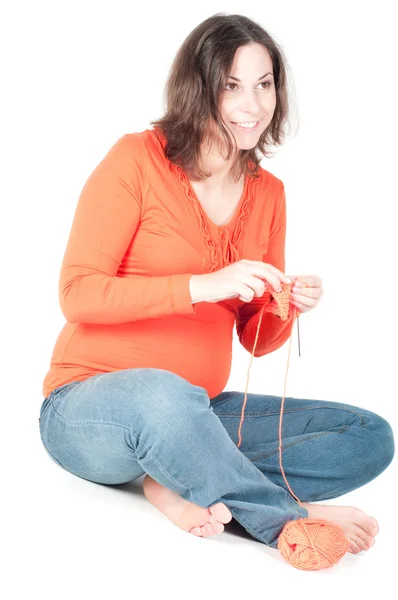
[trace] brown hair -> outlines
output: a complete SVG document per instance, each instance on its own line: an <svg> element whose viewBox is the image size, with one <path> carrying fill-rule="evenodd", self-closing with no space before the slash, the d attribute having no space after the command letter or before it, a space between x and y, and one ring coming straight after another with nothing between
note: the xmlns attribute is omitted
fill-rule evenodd
<svg viewBox="0 0 398 600"><path fill-rule="evenodd" d="M269 144L281 145L284 138L283 126L287 120L289 106L287 84L287 74L288 66L281 48L261 26L244 16L235 14L231 15L219 13L208 18L196 27L186 38L176 54L169 73L165 89L166 101L166 112L163 117L150 123L161 130L167 141L164 149L166 157L175 164L182 166L192 179L201 181L211 175L199 167L200 145L207 137L209 122L214 121L227 145L229 158L237 146L226 128L219 109L220 96L226 85L236 50L241 46L259 42L266 48L272 59L276 92L276 106L272 120L254 148L237 152L237 156L232 168L238 171L236 181L244 173L257 179L261 157L256 154L257 148L263 156L273 156L267 149Z"/></svg>

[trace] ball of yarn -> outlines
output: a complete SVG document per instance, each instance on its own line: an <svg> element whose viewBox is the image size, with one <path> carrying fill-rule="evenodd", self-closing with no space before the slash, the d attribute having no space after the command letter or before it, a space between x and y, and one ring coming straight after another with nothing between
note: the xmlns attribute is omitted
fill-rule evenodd
<svg viewBox="0 0 398 600"><path fill-rule="evenodd" d="M282 530L278 540L278 548L285 559L293 566L299 569L306 570L316 570L330 567L339 562L339 561L347 551L349 543L342 529L336 525L324 520L318 519L303 518L301 519L289 521Z"/></svg>

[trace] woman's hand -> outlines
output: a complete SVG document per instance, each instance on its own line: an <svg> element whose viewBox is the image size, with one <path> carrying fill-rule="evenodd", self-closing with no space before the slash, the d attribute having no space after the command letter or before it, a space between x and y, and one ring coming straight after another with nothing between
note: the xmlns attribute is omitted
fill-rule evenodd
<svg viewBox="0 0 398 600"><path fill-rule="evenodd" d="M295 276L293 275L288 277L293 281L296 280L293 288L292 289L290 303L297 307L300 311L300 313L304 313L316 307L324 293L323 286L321 278L315 275L311 275Z"/></svg>
<svg viewBox="0 0 398 600"><path fill-rule="evenodd" d="M227 299L239 297L240 300L248 303L252 301L254 297L262 297L265 291L272 287L277 293L282 290L281 283L291 283L284 273L272 265L261 261L255 261L247 259L242 259L214 272L197 275L192 275L189 282L191 298L192 303L203 302L216 302Z"/></svg>

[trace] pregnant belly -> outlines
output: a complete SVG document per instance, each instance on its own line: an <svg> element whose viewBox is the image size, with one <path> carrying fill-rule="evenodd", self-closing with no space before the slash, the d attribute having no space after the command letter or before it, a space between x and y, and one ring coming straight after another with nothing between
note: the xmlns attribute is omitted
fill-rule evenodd
<svg viewBox="0 0 398 600"><path fill-rule="evenodd" d="M122 324L104 325L80 324L68 346L68 362L87 365L105 370L118 370L132 368L156 368L168 370L179 375L194 385L205 388L210 398L214 397L222 392L229 378L232 356L232 337L235 315L229 310L217 304L199 303L196 307L196 314L187 316L174 316L156 319L149 319Z"/></svg>

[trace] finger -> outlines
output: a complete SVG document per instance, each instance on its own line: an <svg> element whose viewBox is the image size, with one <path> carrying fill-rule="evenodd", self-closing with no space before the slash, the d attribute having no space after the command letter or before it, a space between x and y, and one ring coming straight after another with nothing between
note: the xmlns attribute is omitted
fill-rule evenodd
<svg viewBox="0 0 398 600"><path fill-rule="evenodd" d="M288 275L292 282L294 282L295 287L302 288L307 287L307 283L304 280L304 276L290 275Z"/></svg>
<svg viewBox="0 0 398 600"><path fill-rule="evenodd" d="M291 292L290 293L299 299L304 300L302 299L309 298L317 298L318 296L317 292L315 289L309 288L299 288L293 287Z"/></svg>
<svg viewBox="0 0 398 600"><path fill-rule="evenodd" d="M265 291L271 291L280 292L282 291L282 287L281 282L279 278L275 276L268 276L268 280L263 277L258 277L264 281L265 287Z"/></svg>
<svg viewBox="0 0 398 600"><path fill-rule="evenodd" d="M290 301L294 304L303 309L303 308L307 309L311 308L312 310L318 303L318 301L311 298L307 298L300 295L294 294Z"/></svg>
<svg viewBox="0 0 398 600"><path fill-rule="evenodd" d="M319 299L321 295L321 291L320 288L310 287L301 287L295 284L290 293L294 293L302 295L306 297L315 298Z"/></svg>
<svg viewBox="0 0 398 600"><path fill-rule="evenodd" d="M319 277L315 275L311 275L306 278L306 280L308 287L318 288L322 287L322 279Z"/></svg>
<svg viewBox="0 0 398 600"><path fill-rule="evenodd" d="M294 280L289 280L288 276L284 273L272 265L273 264L258 261L262 266L262 268L265 264L269 270L270 270L272 274L276 275L279 279L279 280L284 282L285 283L290 283Z"/></svg>
<svg viewBox="0 0 398 600"><path fill-rule="evenodd" d="M290 294L292 298L300 302L303 302L308 304L308 301L313 302L311 301L317 302L319 299L319 295L316 291L316 290L309 288L304 289L306 290L302 290L299 292L293 292L293 290Z"/></svg>
<svg viewBox="0 0 398 600"><path fill-rule="evenodd" d="M322 279L319 277L315 275L311 276L310 276L307 278L309 287L317 288L322 287Z"/></svg>

